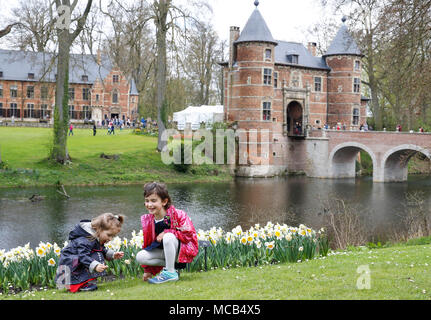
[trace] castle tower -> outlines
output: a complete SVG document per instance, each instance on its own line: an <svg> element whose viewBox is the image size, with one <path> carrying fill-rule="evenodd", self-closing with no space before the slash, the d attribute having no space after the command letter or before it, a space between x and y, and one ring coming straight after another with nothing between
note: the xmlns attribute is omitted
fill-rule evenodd
<svg viewBox="0 0 431 320"><path fill-rule="evenodd" d="M275 95L274 82L279 80L274 78L275 60L275 48L277 44L271 33L258 8L259 1L255 1L256 7L241 33L237 27L231 27L231 39L238 38L232 43L229 68L225 68L225 111L226 121L236 121L239 129L247 131L247 146L244 145L244 138L240 143L239 158L246 154L240 150L246 150L249 157L246 165L241 169L250 170L256 159L264 160L268 164L272 163L271 148L268 143L272 136L274 125L274 99ZM262 130L268 130L268 134L264 137L260 134ZM243 175L249 175L248 171Z"/></svg>
<svg viewBox="0 0 431 320"><path fill-rule="evenodd" d="M366 120L366 112L365 108L361 103L361 91L362 55L357 45L350 34L345 23L347 18L343 18L343 23L326 53L323 57L331 70L328 77L328 107L327 122L329 126L333 127L339 124L345 124L347 128L357 129Z"/></svg>

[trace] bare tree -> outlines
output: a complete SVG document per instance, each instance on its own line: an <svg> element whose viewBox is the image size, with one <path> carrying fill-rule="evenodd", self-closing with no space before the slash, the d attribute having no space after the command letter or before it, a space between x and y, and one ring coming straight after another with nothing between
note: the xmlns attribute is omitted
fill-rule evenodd
<svg viewBox="0 0 431 320"><path fill-rule="evenodd" d="M70 0L56 0L55 3L60 16L56 23L56 28L58 40L58 51L57 70L56 89L54 119L54 139L51 154L51 158L60 163L65 164L70 158L67 148L67 133L69 121L68 93L69 81L69 72L70 50L74 41L83 29L92 4L92 0L87 0L87 4L83 14L77 17L77 24L74 31L70 33L68 19L71 19L71 15L76 7L78 0L75 0L71 5Z"/></svg>
<svg viewBox="0 0 431 320"><path fill-rule="evenodd" d="M222 55L221 52L222 48L217 35L210 24L196 23L193 30L188 37L188 46L185 57L184 70L190 78L196 85L198 89L195 93L194 103L202 105L209 105L214 83L217 77L217 59Z"/></svg>
<svg viewBox="0 0 431 320"><path fill-rule="evenodd" d="M54 38L55 32L54 25L55 21L52 17L51 6L49 0L20 0L17 7L13 8L11 20L19 24L13 33L14 39L13 44L21 50L29 50L36 52L41 52L46 51L49 45L54 43Z"/></svg>

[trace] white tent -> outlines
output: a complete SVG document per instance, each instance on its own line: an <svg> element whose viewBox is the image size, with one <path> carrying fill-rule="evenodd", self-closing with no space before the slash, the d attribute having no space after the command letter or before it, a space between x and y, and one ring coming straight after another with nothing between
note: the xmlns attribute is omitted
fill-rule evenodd
<svg viewBox="0 0 431 320"><path fill-rule="evenodd" d="M191 130L196 130L200 128L200 124L203 122L209 127L215 122L222 122L224 117L224 109L223 105L210 106L205 105L198 107L190 106L184 110L177 112L173 113L173 121L177 123L178 130L184 130L186 124L191 123Z"/></svg>

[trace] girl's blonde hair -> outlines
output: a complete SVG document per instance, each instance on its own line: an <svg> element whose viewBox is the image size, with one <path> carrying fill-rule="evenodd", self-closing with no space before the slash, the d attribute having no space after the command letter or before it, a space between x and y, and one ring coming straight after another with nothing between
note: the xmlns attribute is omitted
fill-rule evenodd
<svg viewBox="0 0 431 320"><path fill-rule="evenodd" d="M91 223L91 227L96 230L96 233L99 238L101 232L108 230L115 230L115 234L119 233L124 222L125 216L121 215L115 215L111 213L104 213L92 219Z"/></svg>

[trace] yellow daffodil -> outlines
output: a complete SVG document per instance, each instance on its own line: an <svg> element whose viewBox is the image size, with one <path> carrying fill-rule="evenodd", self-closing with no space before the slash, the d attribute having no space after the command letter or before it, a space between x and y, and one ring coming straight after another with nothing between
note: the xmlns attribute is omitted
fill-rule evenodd
<svg viewBox="0 0 431 320"><path fill-rule="evenodd" d="M265 244L266 248L271 250L273 249L275 245L274 246L274 241L270 241L272 242L266 242Z"/></svg>
<svg viewBox="0 0 431 320"><path fill-rule="evenodd" d="M247 245L247 238L244 236L243 236L240 241L241 241L241 243L245 245L246 243Z"/></svg>
<svg viewBox="0 0 431 320"><path fill-rule="evenodd" d="M36 253L38 257L45 257L46 255L46 251L43 247L39 247L36 249Z"/></svg>
<svg viewBox="0 0 431 320"><path fill-rule="evenodd" d="M56 265L56 263L54 259L52 258L48 260L48 265L52 267Z"/></svg>

